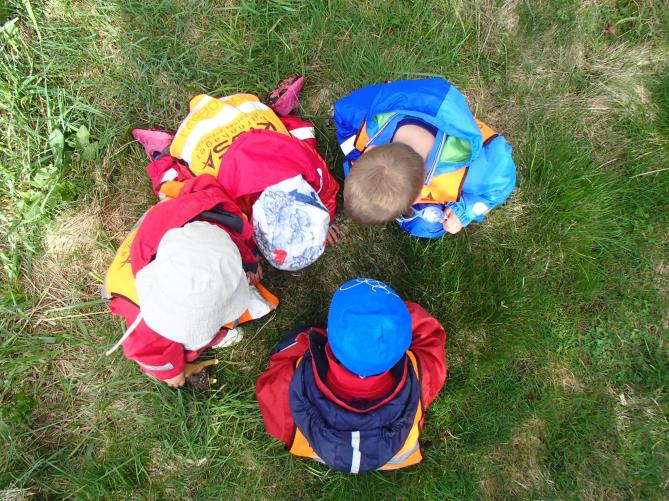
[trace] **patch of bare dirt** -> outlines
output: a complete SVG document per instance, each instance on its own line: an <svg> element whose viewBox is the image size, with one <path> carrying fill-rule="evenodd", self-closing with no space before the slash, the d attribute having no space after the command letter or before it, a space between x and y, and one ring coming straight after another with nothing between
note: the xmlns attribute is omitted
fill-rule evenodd
<svg viewBox="0 0 669 501"><path fill-rule="evenodd" d="M566 393L583 393L583 384L571 369L560 364L558 360L553 360L548 368L548 377L556 387L561 388Z"/></svg>
<svg viewBox="0 0 669 501"><path fill-rule="evenodd" d="M310 110L315 114L324 114L333 112L335 99L330 88L324 87L316 91L315 89L305 93L305 99Z"/></svg>
<svg viewBox="0 0 669 501"><path fill-rule="evenodd" d="M112 251L98 244L98 237L102 222L102 215L97 205L91 205L82 207L75 211L67 211L58 216L48 228L43 239L43 253L35 259L31 276L32 284L40 291L52 288L67 290L79 290L85 284L87 275L92 272L102 272L114 256Z"/></svg>

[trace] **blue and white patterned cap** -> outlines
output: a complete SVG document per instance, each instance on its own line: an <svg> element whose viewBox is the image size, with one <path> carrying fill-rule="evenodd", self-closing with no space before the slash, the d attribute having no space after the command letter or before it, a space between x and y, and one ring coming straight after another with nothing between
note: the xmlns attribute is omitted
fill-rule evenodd
<svg viewBox="0 0 669 501"><path fill-rule="evenodd" d="M299 175L266 188L253 206L253 223L255 240L259 249L268 261L277 269L294 271L299 270L315 262L323 253L329 226L330 215L314 189Z"/></svg>

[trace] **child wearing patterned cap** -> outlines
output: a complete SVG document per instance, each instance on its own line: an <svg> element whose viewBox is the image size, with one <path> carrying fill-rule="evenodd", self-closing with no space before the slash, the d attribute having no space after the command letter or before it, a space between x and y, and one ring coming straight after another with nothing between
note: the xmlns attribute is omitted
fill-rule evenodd
<svg viewBox="0 0 669 501"><path fill-rule="evenodd" d="M423 457L419 438L424 424L424 413L444 384L447 373L444 344L446 336L443 327L418 304L403 300L387 285L374 279L360 278L345 283L336 291L330 305L327 329L314 327L293 330L280 341L270 358L269 366L256 383L257 397L267 432L285 443L290 453L323 462L335 470L353 473L403 468L420 462Z"/></svg>
<svg viewBox="0 0 669 501"><path fill-rule="evenodd" d="M206 95L195 96L189 103L189 111L174 135L150 129L133 129L133 137L144 146L152 162L146 167L156 195L161 199L178 197L185 180L204 175L213 176L252 223L259 250L273 267L285 270L298 270L314 262L323 253L326 242L334 245L340 236L333 223L339 186L331 175L323 158L318 154L313 124L306 122L291 114L298 105L298 98L304 78L288 78L280 87L278 97L272 95L267 99L269 106L251 94L236 94L218 98ZM290 232L277 225L289 219L302 221L299 225L293 224ZM259 267L254 280L262 275Z"/></svg>

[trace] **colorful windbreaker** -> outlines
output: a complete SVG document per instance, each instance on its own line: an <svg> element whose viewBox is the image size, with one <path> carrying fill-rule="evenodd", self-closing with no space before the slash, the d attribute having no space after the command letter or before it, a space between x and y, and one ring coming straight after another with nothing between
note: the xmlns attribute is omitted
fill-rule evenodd
<svg viewBox="0 0 669 501"><path fill-rule="evenodd" d="M510 147L505 138L495 133L490 127L474 118L463 95L445 79L406 80L367 86L353 92L336 103L334 116L339 144L346 157L343 169L346 175L368 146L386 144L391 141L398 125L404 119L415 118L426 122L437 129L434 147L426 162L426 177L419 204L441 204L452 209L465 226L474 221L481 222L489 211L506 200L515 188L516 173ZM417 236L440 236L437 234L417 234ZM415 234L410 225L404 229Z"/></svg>
<svg viewBox="0 0 669 501"><path fill-rule="evenodd" d="M270 359L269 367L260 377L256 385L256 393L267 432L284 443L291 454L323 462L335 470L352 473L403 468L420 462L423 457L420 441L426 411L444 384L447 373L444 344L446 335L440 323L416 303L406 302L412 321L412 342L408 352L389 372L394 381L387 392L372 400L362 398L358 384L353 383L345 392L353 397L347 398L333 386L328 383L329 359L326 355L327 331L319 328L296 329L281 340Z"/></svg>

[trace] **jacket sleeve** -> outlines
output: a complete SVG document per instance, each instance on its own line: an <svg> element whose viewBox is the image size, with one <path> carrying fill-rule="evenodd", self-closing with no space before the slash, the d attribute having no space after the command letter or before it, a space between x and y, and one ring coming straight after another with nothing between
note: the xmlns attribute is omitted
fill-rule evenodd
<svg viewBox="0 0 669 501"><path fill-rule="evenodd" d="M268 369L261 375L256 384L256 394L266 430L270 435L287 444L291 443L295 426L291 413L289 397L289 389L297 361L304 354L308 347L308 333L303 331L298 333L293 342L281 342L277 351L271 355Z"/></svg>
<svg viewBox="0 0 669 501"><path fill-rule="evenodd" d="M169 154L157 160L152 161L146 166L146 171L150 179L154 193L160 200L167 198L175 198L183 185L183 182L194 177L187 168L175 160Z"/></svg>
<svg viewBox="0 0 669 501"><path fill-rule="evenodd" d="M316 149L317 147L317 142L315 132L314 124L303 120L297 116L291 115L292 116L280 117L279 118L291 135L295 138L310 146L311 148Z"/></svg>
<svg viewBox="0 0 669 501"><path fill-rule="evenodd" d="M482 149L480 155L470 164L460 198L457 202L452 202L447 204L459 218L462 224L466 226L473 221L481 222L486 214L493 208L503 203L514 190L516 181L516 169L511 154L511 147L503 136L497 136L487 143Z"/></svg>
<svg viewBox="0 0 669 501"><path fill-rule="evenodd" d="M426 408L430 405L441 389L447 377L447 370L445 348L446 333L438 320L431 316L418 304L406 301L412 320L412 343L410 348L418 360L421 368L421 385L423 402Z"/></svg>
<svg viewBox="0 0 669 501"><path fill-rule="evenodd" d="M322 172L322 186L319 193L319 197L327 209L330 214L330 222L334 223L335 217L337 202L336 198L340 187L339 184L332 175L327 167Z"/></svg>
<svg viewBox="0 0 669 501"><path fill-rule="evenodd" d="M339 144L347 160L352 161L356 160L360 154L354 147L355 138L368 112L373 101L380 91L384 84L375 84L358 89L336 102L334 106L334 120L336 127L336 133Z"/></svg>
<svg viewBox="0 0 669 501"><path fill-rule="evenodd" d="M185 350L183 345L169 340L161 336L149 328L142 320L137 327L123 343L124 354L128 359L136 361L144 372L159 380L167 380L182 373L185 366ZM124 317L127 326L131 325L139 312L139 308L128 300L120 297L114 297L109 304L109 308L114 314Z"/></svg>

